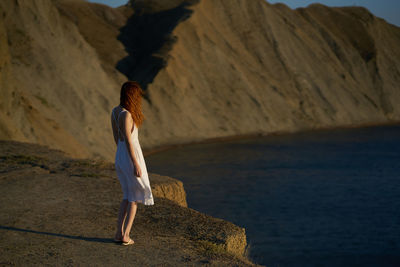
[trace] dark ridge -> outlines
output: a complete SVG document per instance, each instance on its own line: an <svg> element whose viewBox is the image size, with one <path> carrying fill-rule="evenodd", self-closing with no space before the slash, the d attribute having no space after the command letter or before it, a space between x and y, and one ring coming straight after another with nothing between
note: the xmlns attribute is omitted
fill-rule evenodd
<svg viewBox="0 0 400 267"><path fill-rule="evenodd" d="M134 10L134 14L129 18L126 25L120 29L120 33L118 39L124 44L125 48L129 55L118 62L116 68L122 73L126 75L129 80L134 80L139 82L145 91L145 98L150 102L147 92L147 86L152 82L159 71L166 66L169 52L176 41L176 37L172 35L172 32L179 23L189 18L193 11L186 7L191 6L199 1L181 1L173 1L173 6L168 9L153 8L146 3L156 3L160 1L131 1L130 4Z"/></svg>

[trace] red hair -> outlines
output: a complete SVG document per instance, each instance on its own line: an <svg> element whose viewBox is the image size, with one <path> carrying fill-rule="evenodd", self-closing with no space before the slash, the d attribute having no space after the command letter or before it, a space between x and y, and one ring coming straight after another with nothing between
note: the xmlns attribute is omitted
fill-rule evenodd
<svg viewBox="0 0 400 267"><path fill-rule="evenodd" d="M120 105L124 108L129 111L131 115L133 120L137 126L138 128L143 123L144 117L144 116L141 109L141 104L142 96L144 93L139 83L134 81L128 81L123 84L121 88L120 101Z"/></svg>

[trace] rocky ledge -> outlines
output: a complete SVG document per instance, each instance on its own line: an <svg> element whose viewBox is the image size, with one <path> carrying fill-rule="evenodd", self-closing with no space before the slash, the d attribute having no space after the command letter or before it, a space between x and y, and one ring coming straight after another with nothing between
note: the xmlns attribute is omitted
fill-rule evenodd
<svg viewBox="0 0 400 267"><path fill-rule="evenodd" d="M116 265L127 264L136 266L159 265L167 266L188 265L204 265L255 266L247 257L245 230L229 222L206 215L187 207L186 196L182 182L172 178L150 173L150 178L155 199L155 206L139 205L131 236L135 241L134 246L126 247L117 245L112 242L121 194L121 189L112 164L103 161L70 159L61 152L37 145L0 140L0 215L1 249L0 264L11 265L43 264L58 265Z"/></svg>

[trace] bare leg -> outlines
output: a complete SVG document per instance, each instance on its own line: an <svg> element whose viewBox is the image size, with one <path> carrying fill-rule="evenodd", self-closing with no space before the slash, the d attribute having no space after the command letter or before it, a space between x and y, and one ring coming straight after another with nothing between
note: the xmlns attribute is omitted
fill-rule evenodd
<svg viewBox="0 0 400 267"><path fill-rule="evenodd" d="M123 234L124 236L123 227L124 223L127 213L128 200L127 199L123 199L120 204L120 206L117 223L117 230L115 236L115 240L122 240Z"/></svg>
<svg viewBox="0 0 400 267"><path fill-rule="evenodd" d="M136 214L137 208L137 203L135 202L129 202L127 208L126 217L124 226L123 237L122 241L124 242L128 242L130 239L130 233L133 222Z"/></svg>

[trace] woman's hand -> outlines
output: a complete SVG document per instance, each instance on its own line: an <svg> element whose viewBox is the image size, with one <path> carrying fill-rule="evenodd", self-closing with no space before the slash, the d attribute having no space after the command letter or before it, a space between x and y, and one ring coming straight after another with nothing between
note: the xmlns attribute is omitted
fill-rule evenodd
<svg viewBox="0 0 400 267"><path fill-rule="evenodd" d="M137 177L141 177L142 175L141 169L139 165L140 164L135 164L134 176L135 175Z"/></svg>

